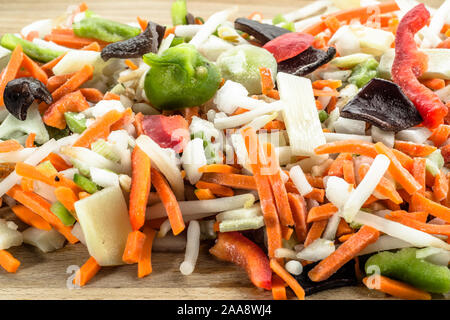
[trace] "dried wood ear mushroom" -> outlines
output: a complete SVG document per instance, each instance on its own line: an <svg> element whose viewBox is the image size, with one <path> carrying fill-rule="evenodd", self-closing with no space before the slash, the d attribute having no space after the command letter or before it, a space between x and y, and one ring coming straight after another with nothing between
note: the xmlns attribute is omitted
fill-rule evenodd
<svg viewBox="0 0 450 320"><path fill-rule="evenodd" d="M287 73L292 74L298 76L304 76L311 73L323 65L329 62L333 59L336 54L336 49L333 47L329 47L327 51L316 49L311 46L310 47L296 56L278 63L278 71Z"/></svg>
<svg viewBox="0 0 450 320"><path fill-rule="evenodd" d="M6 109L16 118L23 121L26 120L28 110L32 103L36 100L44 101L45 103L50 104L54 101L51 94L46 87L41 81L30 77L25 78L19 78L11 81L6 85L3 96Z"/></svg>
<svg viewBox="0 0 450 320"><path fill-rule="evenodd" d="M235 20L235 28L252 36L262 44L264 44L286 33L290 32L289 30L275 26L261 23L256 21L245 18L239 18Z"/></svg>

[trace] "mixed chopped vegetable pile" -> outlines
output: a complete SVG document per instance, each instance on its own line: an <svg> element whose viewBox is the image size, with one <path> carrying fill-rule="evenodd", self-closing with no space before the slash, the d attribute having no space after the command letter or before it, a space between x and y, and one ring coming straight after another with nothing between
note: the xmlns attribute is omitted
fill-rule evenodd
<svg viewBox="0 0 450 320"><path fill-rule="evenodd" d="M173 25L166 26L138 17L136 22L125 24L103 18L83 4L70 8L57 19L39 20L23 28L19 34L4 34L0 41L0 213L0 264L7 272L20 272L20 261L7 250L25 243L47 253L80 242L91 256L77 273L73 283L84 287L101 268L136 263L138 278L147 277L152 271L151 252L184 252L185 257L179 271L186 276L194 272L201 244L208 247L211 257L239 265L256 287L271 291L274 299L288 299L291 290L300 299L323 290L359 284L404 299L427 299L450 292L450 114L450 0L433 9L412 0L384 1L316 1L306 7L265 20L259 11L230 21L238 13L236 8L225 9L204 19L189 12L186 0L176 0L172 6Z"/></svg>

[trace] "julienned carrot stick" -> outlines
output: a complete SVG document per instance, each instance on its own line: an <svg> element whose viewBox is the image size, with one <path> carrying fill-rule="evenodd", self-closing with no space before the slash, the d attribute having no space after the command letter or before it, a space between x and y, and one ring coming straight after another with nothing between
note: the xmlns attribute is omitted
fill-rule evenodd
<svg viewBox="0 0 450 320"><path fill-rule="evenodd" d="M39 65L26 55L24 54L23 56L22 67L29 71L32 77L40 81L45 85L47 84L48 78L47 74L46 73Z"/></svg>
<svg viewBox="0 0 450 320"><path fill-rule="evenodd" d="M47 83L47 88L51 93L53 92L66 82L71 77L75 74L73 73L67 73L69 74L56 75L49 77Z"/></svg>
<svg viewBox="0 0 450 320"><path fill-rule="evenodd" d="M72 212L75 212L74 203L79 200L77 194L71 189L67 187L57 187L54 192L55 192L55 195L59 202L61 202L65 208Z"/></svg>
<svg viewBox="0 0 450 320"><path fill-rule="evenodd" d="M58 217L53 214L50 209L51 204L41 197L33 192L29 192L23 191L20 187L16 185L10 189L7 193L8 195L25 206L32 211L39 215L51 225L59 232L64 235L69 242L73 244L79 241L71 232L72 228L66 226L60 221Z"/></svg>
<svg viewBox="0 0 450 320"><path fill-rule="evenodd" d="M441 172L439 172L435 177L434 185L433 185L432 189L434 193L434 200L439 202L442 201L447 198L448 193L449 189L449 184L448 180L445 175Z"/></svg>
<svg viewBox="0 0 450 320"><path fill-rule="evenodd" d="M57 65L67 53L65 52L58 57L52 60L41 66L41 70L42 69L49 75L53 74L53 70L52 72L53 67Z"/></svg>
<svg viewBox="0 0 450 320"><path fill-rule="evenodd" d="M2 73L0 80L0 106L3 106L4 104L3 96L5 88L8 82L16 78L16 76L22 64L24 54L21 46L18 44L11 54L10 60Z"/></svg>
<svg viewBox="0 0 450 320"><path fill-rule="evenodd" d="M415 288L408 284L379 275L370 276L363 279L363 283L370 289L374 289L382 292L402 299L413 300L431 300L431 295L427 292L420 289ZM373 276L373 284L371 280Z"/></svg>
<svg viewBox="0 0 450 320"><path fill-rule="evenodd" d="M429 138L434 144L436 147L440 147L448 138L450 134L450 125L441 124L434 130L432 135Z"/></svg>
<svg viewBox="0 0 450 320"><path fill-rule="evenodd" d="M415 157L425 157L427 156L436 150L436 147L428 145L422 144L417 144L412 142L396 140L394 146L394 148L403 152L410 156Z"/></svg>
<svg viewBox="0 0 450 320"><path fill-rule="evenodd" d="M195 184L196 188L201 189L209 189L214 195L222 197L229 197L234 195L234 191L230 188L225 186L220 185L216 183L212 183L203 181L200 181Z"/></svg>
<svg viewBox="0 0 450 320"><path fill-rule="evenodd" d="M50 161L57 171L63 171L72 167L72 165L68 164L62 157L57 154L53 153L51 153L41 162Z"/></svg>
<svg viewBox="0 0 450 320"><path fill-rule="evenodd" d="M324 181L323 177L315 177L310 174L305 174L306 177L308 182L312 187L317 188L323 189L325 188Z"/></svg>
<svg viewBox="0 0 450 320"><path fill-rule="evenodd" d="M8 251L4 250L0 250L0 264L7 272L14 273L16 272L20 265L20 261L13 257Z"/></svg>
<svg viewBox="0 0 450 320"><path fill-rule="evenodd" d="M310 223L323 220L327 220L336 213L338 212L338 208L331 203L327 203L327 204L320 206L313 207L309 212L307 218L307 223Z"/></svg>
<svg viewBox="0 0 450 320"><path fill-rule="evenodd" d="M344 179L347 183L355 185L356 181L355 177L354 164L352 160L345 160L342 167L343 173L343 177Z"/></svg>
<svg viewBox="0 0 450 320"><path fill-rule="evenodd" d="M125 126L132 123L134 119L133 112L131 108L127 108L122 114L122 117L117 121L111 125L110 130L110 131L114 131L124 129Z"/></svg>
<svg viewBox="0 0 450 320"><path fill-rule="evenodd" d="M411 170L411 172L416 181L421 185L421 189L418 191L424 193L426 189L426 159L424 158L414 158Z"/></svg>
<svg viewBox="0 0 450 320"><path fill-rule="evenodd" d="M199 168L199 172L206 173L229 173L227 174L235 173L233 174L239 173L239 170L229 165L223 164L209 164L211 165L206 165Z"/></svg>
<svg viewBox="0 0 450 320"><path fill-rule="evenodd" d="M338 228L336 232L336 236L339 237L345 234L348 234L353 232L353 230L344 219L341 218L339 223Z"/></svg>
<svg viewBox="0 0 450 320"><path fill-rule="evenodd" d="M134 70L138 69L138 65L137 67L131 60L127 59L124 61L127 66L132 70Z"/></svg>
<svg viewBox="0 0 450 320"><path fill-rule="evenodd" d="M23 146L16 140L10 139L12 140L1 141L0 144L0 153L2 153L16 151L23 149Z"/></svg>
<svg viewBox="0 0 450 320"><path fill-rule="evenodd" d="M334 96L334 97L338 96L339 92L338 94L337 90L323 90L313 89L314 95L316 97L327 97Z"/></svg>
<svg viewBox="0 0 450 320"><path fill-rule="evenodd" d="M107 92L104 96L104 100L118 100L118 101L120 100L120 96L111 92Z"/></svg>
<svg viewBox="0 0 450 320"><path fill-rule="evenodd" d="M317 155L323 154L342 153L347 153L363 155L368 156L374 158L376 157L377 153L373 144L368 142L357 140L347 140L343 141L339 141L325 144L318 147L314 150Z"/></svg>
<svg viewBox="0 0 450 320"><path fill-rule="evenodd" d="M285 130L286 128L285 124L283 121L277 120L276 119L267 123L263 128L263 129L268 131L269 132L275 131L278 130Z"/></svg>
<svg viewBox="0 0 450 320"><path fill-rule="evenodd" d="M304 197L308 199L312 199L317 201L320 203L324 203L325 191L324 189L313 188L313 190L309 193L304 196Z"/></svg>
<svg viewBox="0 0 450 320"><path fill-rule="evenodd" d="M77 285L82 286L86 285L98 272L101 268L99 264L97 262L93 257L90 257L76 273L73 282L73 284Z"/></svg>
<svg viewBox="0 0 450 320"><path fill-rule="evenodd" d="M156 234L155 230L149 227L144 227L143 232L146 236L144 244L138 262L138 278L142 278L150 274L152 271L151 257L153 241Z"/></svg>
<svg viewBox="0 0 450 320"><path fill-rule="evenodd" d="M95 41L81 48L81 50L88 51L93 51L100 52L102 48L101 48L100 44L96 41Z"/></svg>
<svg viewBox="0 0 450 320"><path fill-rule="evenodd" d="M237 174L210 173L204 173L201 179L204 181L218 184L226 186L237 189L241 189L256 190L256 185L254 177L245 175Z"/></svg>
<svg viewBox="0 0 450 320"><path fill-rule="evenodd" d="M350 153L346 153L342 152L344 153L340 153L337 157L332 163L328 169L327 176L332 176L343 177L343 168L345 161L352 161L352 156Z"/></svg>
<svg viewBox="0 0 450 320"><path fill-rule="evenodd" d="M21 188L25 191L28 191L33 192L34 190L34 181L28 178L23 178L20 183Z"/></svg>
<svg viewBox="0 0 450 320"><path fill-rule="evenodd" d="M342 81L340 80L317 80L312 83L313 88L316 89L322 90L323 89L326 87L328 87L332 89L336 89L342 86Z"/></svg>
<svg viewBox="0 0 450 320"><path fill-rule="evenodd" d="M272 76L271 71L269 68L261 67L259 68L260 72L262 90L262 94L263 94L274 99L278 100L280 99L278 91L274 89L275 87Z"/></svg>
<svg viewBox="0 0 450 320"><path fill-rule="evenodd" d="M287 300L286 289L286 283L276 274L272 276L272 291L273 299L276 300Z"/></svg>
<svg viewBox="0 0 450 320"><path fill-rule="evenodd" d="M49 126L57 128L61 130L65 129L66 123L64 113L67 112L81 112L89 108L89 104L79 89L78 91L71 92L65 95L58 100L51 104L47 109L42 117L45 124Z"/></svg>
<svg viewBox="0 0 450 320"><path fill-rule="evenodd" d="M169 186L160 172L153 168L151 168L151 177L152 183L156 190L166 210L167 215L169 219L172 230L174 235L177 235L182 232L185 228L185 223L184 223L181 211L175 196Z"/></svg>
<svg viewBox="0 0 450 320"><path fill-rule="evenodd" d="M428 213L423 211L413 212L408 212L403 210L399 210L397 211L392 211L391 210L390 215L395 216L400 216L415 220L421 222L426 223L428 218Z"/></svg>
<svg viewBox="0 0 450 320"><path fill-rule="evenodd" d="M386 197L392 201L397 204L399 204L403 202L403 200L400 195L397 191L394 184L391 181L384 177L382 177L375 190L377 192L381 195L385 197ZM362 164L359 168L358 173L361 179L363 179L371 167L367 164Z"/></svg>
<svg viewBox="0 0 450 320"><path fill-rule="evenodd" d="M79 37L74 34L72 30L68 29L53 29L51 34L45 36L45 40L54 42L60 45L74 49L81 49L94 42L98 42L98 43L102 48L109 43L96 39L90 38L85 38Z"/></svg>
<svg viewBox="0 0 450 320"><path fill-rule="evenodd" d="M380 142L375 144L375 148L379 154L383 154L389 158L391 162L388 169L393 178L409 193L412 194L417 191L421 189L421 186L408 171L408 170L403 167L394 154L390 149Z"/></svg>
<svg viewBox="0 0 450 320"><path fill-rule="evenodd" d="M432 78L434 79L429 79L421 80L420 82L425 86L430 89L434 91L441 89L445 87L445 80L437 78Z"/></svg>
<svg viewBox="0 0 450 320"><path fill-rule="evenodd" d="M81 88L80 90L83 95L86 99L87 100L91 102L96 103L102 100L103 100L104 97L102 92L95 88Z"/></svg>
<svg viewBox="0 0 450 320"><path fill-rule="evenodd" d="M298 241L302 242L306 239L307 233L307 226L306 222L307 218L307 210L305 201L301 195L292 193L288 193L288 197L291 210L295 224L295 230Z"/></svg>
<svg viewBox="0 0 450 320"><path fill-rule="evenodd" d="M446 225L428 224L408 217L397 212L391 212L386 218L400 223L410 227L427 233L434 234L438 234L443 235L450 236L450 225Z"/></svg>
<svg viewBox="0 0 450 320"><path fill-rule="evenodd" d="M27 224L38 229L49 231L52 229L50 224L40 216L32 211L26 207L22 205L16 205L11 208L18 218Z"/></svg>
<svg viewBox="0 0 450 320"><path fill-rule="evenodd" d="M450 208L447 207L428 199L424 196L418 193L414 193L411 198L410 209L412 211L424 211L436 217L444 220L448 223L450 223Z"/></svg>
<svg viewBox="0 0 450 320"><path fill-rule="evenodd" d="M321 237L327 225L328 221L326 220L322 220L314 222L313 221L312 225L309 230L306 238L304 242L304 246L306 247Z"/></svg>
<svg viewBox="0 0 450 320"><path fill-rule="evenodd" d="M122 118L122 113L116 110L112 110L107 113L98 119L85 130L74 144L73 147L90 147L91 143L101 138L105 138L108 136L111 127L114 123Z"/></svg>
<svg viewBox="0 0 450 320"><path fill-rule="evenodd" d="M283 280L287 283L290 288L294 291L299 300L304 300L305 298L305 292L304 290L295 278L290 274L280 265L276 259L271 259L270 262L270 266L273 271Z"/></svg>
<svg viewBox="0 0 450 320"><path fill-rule="evenodd" d="M138 22L143 32L147 27L148 23L149 22L143 19L138 16L137 19Z"/></svg>
<svg viewBox="0 0 450 320"><path fill-rule="evenodd" d="M82 191L73 181L67 178L60 174L58 174L51 176L46 175L40 171L35 167L19 161L16 165L16 173L20 176L34 180L40 181L52 186L57 187L67 187L73 190L76 194Z"/></svg>
<svg viewBox="0 0 450 320"><path fill-rule="evenodd" d="M267 163L264 158L263 152L258 140L256 131L251 127L245 129L241 130L241 134L243 135L247 151L250 156L250 151L256 147L256 162L252 161L251 166L258 192L260 198L260 202L263 213L267 233L268 251L269 258L275 257L275 250L282 247L282 236L281 229L274 198L268 177L262 174L263 163Z"/></svg>
<svg viewBox="0 0 450 320"><path fill-rule="evenodd" d="M410 171L413 163L413 159L409 156L399 150L395 149L391 149L392 152L403 167L409 171Z"/></svg>
<svg viewBox="0 0 450 320"><path fill-rule="evenodd" d="M375 242L379 237L379 231L368 226L364 225L358 232L354 234L329 256L316 265L308 274L310 279L315 282L323 281L327 279L331 276L346 263L352 259L362 250L370 244Z"/></svg>
<svg viewBox="0 0 450 320"><path fill-rule="evenodd" d="M130 193L129 212L130 219L133 230L138 230L145 224L145 215L148 198L151 186L151 163L150 159L145 152L144 152L137 146L133 149L132 156L132 180Z"/></svg>
<svg viewBox="0 0 450 320"><path fill-rule="evenodd" d="M196 196L199 200L207 200L214 199L216 198L210 189L196 189L194 192Z"/></svg>
<svg viewBox="0 0 450 320"><path fill-rule="evenodd" d="M128 236L126 246L123 255L122 259L125 263L130 264L138 263L145 243L146 235L138 230L136 230L129 233Z"/></svg>
<svg viewBox="0 0 450 320"><path fill-rule="evenodd" d="M34 143L36 135L36 133L30 133L27 138L25 142L25 147L29 148L33 148L35 146Z"/></svg>

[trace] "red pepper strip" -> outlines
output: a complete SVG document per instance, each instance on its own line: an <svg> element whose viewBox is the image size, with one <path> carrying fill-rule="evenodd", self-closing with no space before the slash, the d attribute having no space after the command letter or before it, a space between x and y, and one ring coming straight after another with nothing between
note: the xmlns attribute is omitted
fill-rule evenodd
<svg viewBox="0 0 450 320"><path fill-rule="evenodd" d="M310 34L298 32L293 32L291 33L286 33L266 43L263 47L265 49L272 53L278 63L285 60L292 58L303 52L311 46L315 38Z"/></svg>
<svg viewBox="0 0 450 320"><path fill-rule="evenodd" d="M252 283L257 287L271 290L272 284L272 272L268 258L262 250L261 248L238 232L227 232L225 233L218 233L218 237L215 245L210 249L210 253L219 259L231 262L244 268L247 272Z"/></svg>
<svg viewBox="0 0 450 320"><path fill-rule="evenodd" d="M397 31L395 43L395 57L392 69L392 78L402 89L405 94L414 104L424 120L423 125L429 128L435 128L443 123L444 118L448 112L447 108L436 94L419 82L417 78L421 76L427 69L427 55L418 50L413 36L429 22L430 15L424 5L420 4L415 7L406 14L400 22Z"/></svg>

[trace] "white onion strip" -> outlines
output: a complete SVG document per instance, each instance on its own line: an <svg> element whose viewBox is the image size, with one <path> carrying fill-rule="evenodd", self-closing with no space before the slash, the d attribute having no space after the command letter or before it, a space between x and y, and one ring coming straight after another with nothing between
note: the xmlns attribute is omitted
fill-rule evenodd
<svg viewBox="0 0 450 320"><path fill-rule="evenodd" d="M292 167L289 174L293 182L298 190L303 197L313 191L313 189L309 183L307 179L300 166L296 166Z"/></svg>
<svg viewBox="0 0 450 320"><path fill-rule="evenodd" d="M184 275L190 275L194 271L197 260L199 254L200 238L200 226L198 221L194 220L189 223L187 234L187 241L186 246L185 257L184 261L180 264L180 272Z"/></svg>

